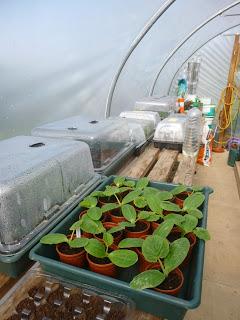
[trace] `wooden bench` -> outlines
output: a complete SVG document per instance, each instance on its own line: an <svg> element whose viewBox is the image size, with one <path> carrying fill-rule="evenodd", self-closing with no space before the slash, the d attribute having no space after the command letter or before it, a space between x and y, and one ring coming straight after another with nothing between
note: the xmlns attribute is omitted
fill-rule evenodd
<svg viewBox="0 0 240 320"><path fill-rule="evenodd" d="M178 184L185 184L191 186L196 167L196 159L185 157L177 151L164 149L160 151L159 149L153 147L153 145L149 145L142 154L125 164L116 174L136 178L147 176L150 180ZM21 277L13 279L4 274L0 274L0 299ZM132 320L156 320L161 319L137 310Z"/></svg>

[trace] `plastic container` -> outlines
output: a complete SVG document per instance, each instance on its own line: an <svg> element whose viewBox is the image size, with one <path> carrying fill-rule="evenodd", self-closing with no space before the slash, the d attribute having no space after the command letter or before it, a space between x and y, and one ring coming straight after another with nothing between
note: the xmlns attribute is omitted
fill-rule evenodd
<svg viewBox="0 0 240 320"><path fill-rule="evenodd" d="M202 114L198 108L192 108L188 113L187 115L186 126L185 134L183 146L183 154L187 156L196 156L198 152L199 148L202 131Z"/></svg>
<svg viewBox="0 0 240 320"><path fill-rule="evenodd" d="M141 120L148 120L153 121L154 125L154 129L160 121L161 120L159 115L157 112L147 111L125 111L120 113L120 117L125 118Z"/></svg>
<svg viewBox="0 0 240 320"><path fill-rule="evenodd" d="M72 141L61 142L58 140L23 136L13 138L1 141L0 146L1 151L0 160L0 270L14 276L19 272L26 267L27 261L19 262L21 257L25 260L27 251L36 243L44 230L49 230L68 213L91 188L96 186L101 180L100 176L94 173L89 147L84 143L79 143Z"/></svg>
<svg viewBox="0 0 240 320"><path fill-rule="evenodd" d="M216 109L216 105L203 105L202 110L203 115L206 117L215 117L216 111L215 111Z"/></svg>
<svg viewBox="0 0 240 320"><path fill-rule="evenodd" d="M134 151L134 146L129 135L129 129L126 123L124 127L120 121L112 120L98 120L89 121L80 116L76 116L37 127L32 130L32 135L52 138L69 139L86 142L89 145L95 170L100 173L106 175L110 174L120 163Z"/></svg>
<svg viewBox="0 0 240 320"><path fill-rule="evenodd" d="M151 111L158 112L161 119L163 119L169 116L172 112L176 111L176 104L177 98L174 96L165 96L161 97L155 96L150 96L152 97L147 97L143 98L140 100L136 101L134 110L147 111Z"/></svg>
<svg viewBox="0 0 240 320"><path fill-rule="evenodd" d="M174 297L162 294L150 289L140 291L129 288L129 283L136 273L138 269L138 265L136 265L130 270L120 272L117 279L112 278L97 274L85 269L78 268L59 262L55 251L54 246L49 246L37 244L30 253L30 258L36 261L39 261L44 270L58 274L73 280L80 280L87 284L125 295L132 299L136 304L137 309L153 314L159 317L163 317L169 320L178 320L183 318L188 309L192 309L198 307L201 299L202 277L203 273L204 253L205 244L203 240L199 240L193 249L191 262L184 272L185 283L178 296ZM73 222L78 218L79 210L74 210L71 214L62 221L52 232L66 232ZM204 217L200 221L198 226L205 227L207 223L208 203L209 194L213 193L211 188L205 187L203 190L205 196L205 200L201 208ZM176 186L164 183L150 183L150 186L160 189L169 191ZM105 180L96 190L102 190L114 180L114 175Z"/></svg>
<svg viewBox="0 0 240 320"><path fill-rule="evenodd" d="M160 148L160 149L164 148L177 150L181 151L185 133L185 126L186 120L187 118L185 114L174 114L163 120L159 123L155 131L154 138L153 137L154 144L155 146Z"/></svg>
<svg viewBox="0 0 240 320"><path fill-rule="evenodd" d="M3 320L7 320L13 315L20 315L20 319L37 319L42 320L47 319L52 320L59 319L71 320L78 319L85 320L89 319L94 320L131 320L134 309L134 303L129 299L123 296L116 295L108 291L101 290L94 287L85 285L76 281L72 282L65 279L48 274L34 268L27 273L1 300L0 305L0 313Z"/></svg>

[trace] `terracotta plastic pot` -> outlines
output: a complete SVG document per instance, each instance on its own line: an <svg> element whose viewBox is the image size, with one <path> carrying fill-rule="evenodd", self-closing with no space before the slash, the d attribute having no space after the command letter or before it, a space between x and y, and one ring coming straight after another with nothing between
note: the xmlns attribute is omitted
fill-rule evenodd
<svg viewBox="0 0 240 320"><path fill-rule="evenodd" d="M112 277L116 277L117 275L117 267L112 263L103 264L99 264L93 261L92 260L90 255L88 254L86 255L88 263L90 270L96 273L98 273L107 276Z"/></svg>
<svg viewBox="0 0 240 320"><path fill-rule="evenodd" d="M190 191L186 191L181 193L177 195L176 194L175 202L178 206L179 205L180 208L183 208L183 204L185 199L190 195L191 195L192 192Z"/></svg>
<svg viewBox="0 0 240 320"><path fill-rule="evenodd" d="M143 220L139 220L137 223L145 224L144 225L144 230L140 231L132 231L130 230L134 228L126 228L125 230L126 238L141 238L149 234L150 230L150 226L151 226L149 222Z"/></svg>
<svg viewBox="0 0 240 320"><path fill-rule="evenodd" d="M119 235L118 234L115 238L114 235L115 234L112 234L114 238L114 244L117 245L118 245L118 243L122 240L123 236L123 231L118 231ZM107 222L103 223L103 225L106 230L108 230L114 227L119 226L115 223L110 222ZM103 242L103 239L98 235L94 235L95 238L100 241Z"/></svg>
<svg viewBox="0 0 240 320"><path fill-rule="evenodd" d="M147 269L151 267L154 263L148 262L144 257L140 248L135 248L135 251L138 255L139 267L139 271L140 273L147 270Z"/></svg>
<svg viewBox="0 0 240 320"><path fill-rule="evenodd" d="M114 213L116 210L120 210L121 209L117 209L113 210L108 213L110 221L116 224L120 224L118 223L122 222L127 220L122 216L123 215L119 216L114 214Z"/></svg>
<svg viewBox="0 0 240 320"><path fill-rule="evenodd" d="M158 288L154 288L154 290L159 292L162 293L175 296L179 293L183 285L184 281L184 277L182 271L178 268L175 269L168 275L171 276L171 274L176 274L179 280L179 284L176 288L172 289L165 290L163 289ZM149 269L147 270L152 269L160 269L160 265L159 263L155 263L147 268Z"/></svg>
<svg viewBox="0 0 240 320"><path fill-rule="evenodd" d="M59 256L60 261L64 263L79 267L84 267L86 263L86 253L84 249L82 249L82 251L78 253L72 254L65 254L60 251L60 248L62 244L57 244L56 246L56 250ZM70 238L70 236L67 237Z"/></svg>

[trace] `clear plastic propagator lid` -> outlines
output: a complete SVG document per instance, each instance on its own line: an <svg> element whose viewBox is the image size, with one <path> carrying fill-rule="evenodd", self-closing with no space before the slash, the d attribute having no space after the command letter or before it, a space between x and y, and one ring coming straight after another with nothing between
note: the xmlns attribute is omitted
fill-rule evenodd
<svg viewBox="0 0 240 320"><path fill-rule="evenodd" d="M125 118L141 120L146 120L153 121L154 123L154 127L158 126L157 125L160 121L161 120L159 115L157 112L149 111L125 111L120 113L120 117Z"/></svg>
<svg viewBox="0 0 240 320"><path fill-rule="evenodd" d="M152 97L147 97L143 98L140 100L136 101L135 106L135 110L147 111L151 111L158 112L161 119L166 118L171 113L176 111L176 99L178 99L174 96L165 96L161 97L155 96L150 96Z"/></svg>
<svg viewBox="0 0 240 320"><path fill-rule="evenodd" d="M129 130L127 126L124 127L119 121L102 120L96 121L98 120L89 121L80 116L76 116L37 127L32 130L32 136L38 136L56 138L69 139L86 142L89 145L92 157L94 168L100 171L104 171L105 168L115 162L122 154L127 152L132 146L131 139L129 135Z"/></svg>
<svg viewBox="0 0 240 320"><path fill-rule="evenodd" d="M0 305L0 313L3 320L18 319L61 320L59 319L72 320L129 320L133 319L133 314L135 306L133 302L128 298L114 294L89 286L76 282L67 281L61 278L50 275L37 270L30 270L15 285L1 300Z"/></svg>
<svg viewBox="0 0 240 320"><path fill-rule="evenodd" d="M99 182L100 178L94 171L89 148L87 144L70 141L62 141L51 139L22 136L0 141L0 225L0 253L7 254L12 254L19 251L32 239L49 224L56 220L57 218L65 215L68 208L75 203L77 204L82 195L97 181Z"/></svg>
<svg viewBox="0 0 240 320"><path fill-rule="evenodd" d="M183 143L184 139L185 131L185 125L187 117L183 114L174 114L163 120L159 123L155 131L154 137L153 140L157 142L182 143Z"/></svg>

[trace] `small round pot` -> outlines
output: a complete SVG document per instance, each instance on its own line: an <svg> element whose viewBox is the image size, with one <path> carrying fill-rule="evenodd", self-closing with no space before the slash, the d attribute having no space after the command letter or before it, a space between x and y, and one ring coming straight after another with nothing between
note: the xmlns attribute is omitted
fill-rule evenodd
<svg viewBox="0 0 240 320"><path fill-rule="evenodd" d="M139 260L138 258L139 264L139 271L140 273L147 270L151 266L155 263L148 262L143 255L141 249L139 248L135 248L135 252L137 253Z"/></svg>
<svg viewBox="0 0 240 320"><path fill-rule="evenodd" d="M115 210L110 210L112 211L108 212L109 218L112 223L119 224L121 222L123 222L127 220L122 216L123 215L119 216L113 213L119 210L121 209L113 209Z"/></svg>
<svg viewBox="0 0 240 320"><path fill-rule="evenodd" d="M172 273L173 274L177 275L177 276L179 280L179 284L176 288L170 289L166 289L154 288L154 290L159 292L162 293L170 295L175 296L179 293L183 285L184 281L184 277L182 271L178 268L174 269L169 275L170 277ZM160 265L159 263L155 263L148 267L148 271L150 269L160 269Z"/></svg>
<svg viewBox="0 0 240 320"><path fill-rule="evenodd" d="M175 202L178 206L179 205L180 208L183 208L183 204L185 199L190 195L193 193L190 191L186 191L181 193L177 195L176 194Z"/></svg>
<svg viewBox="0 0 240 320"><path fill-rule="evenodd" d="M123 236L123 231L118 231L119 233L119 235L115 237L114 236L114 234L112 234L114 238L114 243L116 245L118 245L121 240L122 240ZM115 223L110 222L107 222L103 223L104 228L107 230L112 229L110 228L115 227L118 225ZM100 241L103 242L103 239L98 235L94 235L94 239L95 238Z"/></svg>
<svg viewBox="0 0 240 320"><path fill-rule="evenodd" d="M140 220L136 223L139 223L144 224L144 229L141 231L132 231L130 230L134 228L129 228L131 227L125 229L126 238L141 238L149 234L150 230L150 225L151 227L150 223L144 220Z"/></svg>
<svg viewBox="0 0 240 320"><path fill-rule="evenodd" d="M116 277L117 275L117 267L112 263L103 264L97 263L93 261L92 260L90 255L88 254L86 255L89 267L91 271L97 273L107 276L112 277Z"/></svg>
<svg viewBox="0 0 240 320"><path fill-rule="evenodd" d="M84 249L82 249L82 251L78 253L72 254L66 254L62 253L60 249L62 244L57 244L56 246L56 250L58 254L60 261L67 264L79 267L84 267L86 263L86 253ZM70 238L70 236L67 237Z"/></svg>

